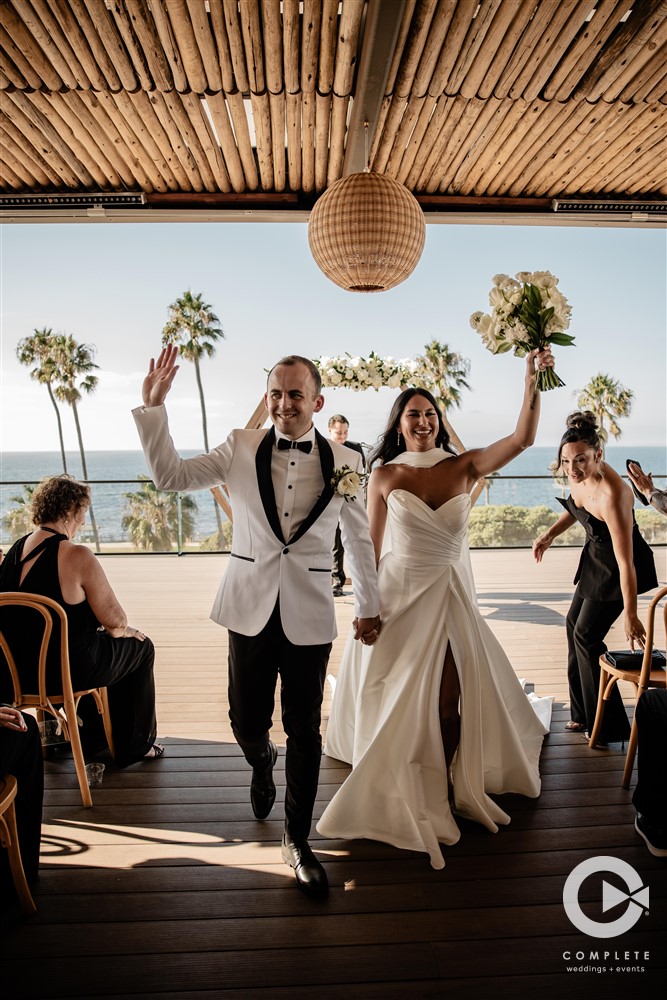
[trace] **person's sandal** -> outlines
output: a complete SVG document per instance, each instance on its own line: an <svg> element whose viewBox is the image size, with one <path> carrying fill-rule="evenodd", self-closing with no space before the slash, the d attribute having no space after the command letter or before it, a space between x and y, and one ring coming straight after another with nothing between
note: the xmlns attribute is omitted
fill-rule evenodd
<svg viewBox="0 0 667 1000"><path fill-rule="evenodd" d="M573 732L584 732L586 727L585 724L572 721L565 724L565 730Z"/></svg>
<svg viewBox="0 0 667 1000"><path fill-rule="evenodd" d="M143 759L155 759L160 757L164 754L165 750L164 746L158 743L154 743L152 747L144 755Z"/></svg>

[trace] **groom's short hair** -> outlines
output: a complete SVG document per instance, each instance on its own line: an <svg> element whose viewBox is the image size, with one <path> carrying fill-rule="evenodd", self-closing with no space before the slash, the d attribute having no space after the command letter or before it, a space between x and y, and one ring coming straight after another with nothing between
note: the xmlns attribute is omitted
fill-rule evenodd
<svg viewBox="0 0 667 1000"><path fill-rule="evenodd" d="M300 364L304 365L309 371L314 387L314 395L317 396L321 393L322 385L321 375L318 368L310 359L297 355L288 355L277 361L269 371L267 377L267 383L274 369L279 366L294 366Z"/></svg>

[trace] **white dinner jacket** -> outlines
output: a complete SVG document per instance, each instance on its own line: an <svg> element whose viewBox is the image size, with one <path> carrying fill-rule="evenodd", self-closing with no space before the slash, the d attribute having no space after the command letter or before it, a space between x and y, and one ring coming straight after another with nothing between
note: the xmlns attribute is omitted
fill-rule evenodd
<svg viewBox="0 0 667 1000"><path fill-rule="evenodd" d="M211 619L233 631L250 636L258 634L268 621L280 594L281 621L286 637L296 645L322 644L333 640L337 633L331 582L332 554L336 526L339 521L355 594L355 614L360 617L374 617L380 612L374 551L369 533L367 517L361 495L353 501L346 501L329 486L334 469L346 466L361 472L361 458L350 449L328 440L315 431L325 487L307 517L286 543L283 537L276 506L271 474L271 457L276 431L234 429L223 443L207 454L183 460L176 451L170 435L165 406L133 409L141 442L154 483L158 489L177 491L201 490L226 483L230 496L233 519L233 550L211 612Z"/></svg>

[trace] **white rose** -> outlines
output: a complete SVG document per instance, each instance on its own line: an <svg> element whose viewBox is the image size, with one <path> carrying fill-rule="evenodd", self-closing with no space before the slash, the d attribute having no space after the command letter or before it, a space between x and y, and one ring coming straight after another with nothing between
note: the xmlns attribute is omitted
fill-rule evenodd
<svg viewBox="0 0 667 1000"><path fill-rule="evenodd" d="M387 380L386 384L392 388L399 387L401 383L401 378L399 374L395 373L390 376Z"/></svg>
<svg viewBox="0 0 667 1000"><path fill-rule="evenodd" d="M344 377L346 380L350 380L354 379L355 375L354 371L350 368L347 368L344 373Z"/></svg>
<svg viewBox="0 0 667 1000"><path fill-rule="evenodd" d="M361 483L359 475L355 472L349 472L340 479L337 484L336 489L339 494L345 497L354 498L359 490Z"/></svg>
<svg viewBox="0 0 667 1000"><path fill-rule="evenodd" d="M348 360L348 367L354 369L359 368L361 362L361 358L357 356L352 358Z"/></svg>
<svg viewBox="0 0 667 1000"><path fill-rule="evenodd" d="M480 311L475 311L470 317L470 326L475 330L479 330L479 325L481 321L485 314Z"/></svg>
<svg viewBox="0 0 667 1000"><path fill-rule="evenodd" d="M516 279L520 282L529 284L533 283L533 273L528 271L522 271L515 275Z"/></svg>
<svg viewBox="0 0 667 1000"><path fill-rule="evenodd" d="M500 273L495 275L492 279L492 281L495 286L499 286L510 280L511 280L508 275Z"/></svg>
<svg viewBox="0 0 667 1000"><path fill-rule="evenodd" d="M555 287L558 283L558 279L553 276L549 271L538 271L533 273L533 284L537 285L540 289L549 289Z"/></svg>
<svg viewBox="0 0 667 1000"><path fill-rule="evenodd" d="M323 368L327 368L331 363L331 358L327 356L322 356L317 363L319 367Z"/></svg>
<svg viewBox="0 0 667 1000"><path fill-rule="evenodd" d="M489 323L485 329L481 329L479 330L484 346L492 353L496 354L500 345L500 341L495 334L493 325L491 322L489 316Z"/></svg>
<svg viewBox="0 0 667 1000"><path fill-rule="evenodd" d="M342 376L336 371L332 371L329 376L329 383L333 386L338 385L342 380Z"/></svg>
<svg viewBox="0 0 667 1000"><path fill-rule="evenodd" d="M523 290L519 289L518 291L513 292L510 296L510 300L511 304L517 306L521 304L523 297Z"/></svg>
<svg viewBox="0 0 667 1000"><path fill-rule="evenodd" d="M505 306L506 302L505 298L502 292L497 286L491 289L489 296L489 301L492 307L497 308Z"/></svg>
<svg viewBox="0 0 667 1000"><path fill-rule="evenodd" d="M374 375L371 379L371 384L376 390L383 386L382 378L378 375Z"/></svg>
<svg viewBox="0 0 667 1000"><path fill-rule="evenodd" d="M481 313L480 316L477 327L478 332L484 336L490 331L493 323L491 316L489 314Z"/></svg>

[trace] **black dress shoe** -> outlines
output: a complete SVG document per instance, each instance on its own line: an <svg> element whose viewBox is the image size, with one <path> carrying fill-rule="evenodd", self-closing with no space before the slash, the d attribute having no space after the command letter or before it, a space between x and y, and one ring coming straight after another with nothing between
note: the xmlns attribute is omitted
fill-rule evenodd
<svg viewBox="0 0 667 1000"><path fill-rule="evenodd" d="M282 857L284 862L294 869L297 886L304 893L315 898L324 898L328 892L328 878L322 865L318 862L306 840L296 842L285 832L282 843Z"/></svg>
<svg viewBox="0 0 667 1000"><path fill-rule="evenodd" d="M253 767L250 795L253 812L256 818L262 820L268 816L274 804L276 796L276 790L273 778L273 769L277 759L277 747L269 740L268 747L269 762L262 767Z"/></svg>

